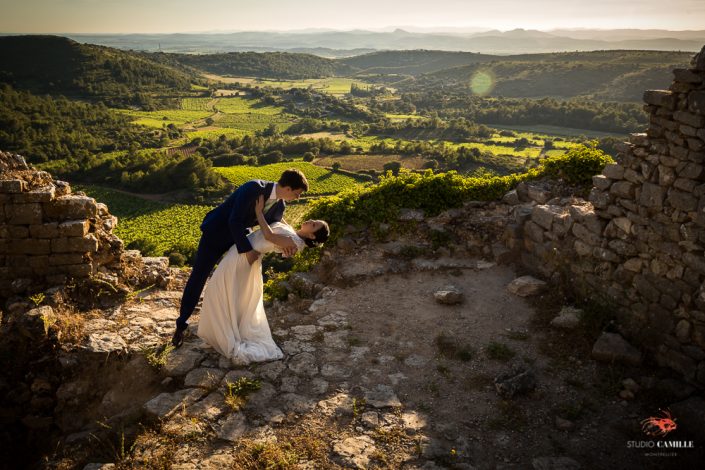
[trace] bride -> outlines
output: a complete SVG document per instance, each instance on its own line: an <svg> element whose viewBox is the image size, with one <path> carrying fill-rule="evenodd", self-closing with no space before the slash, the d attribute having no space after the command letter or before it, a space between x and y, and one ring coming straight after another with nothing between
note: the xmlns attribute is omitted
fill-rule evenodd
<svg viewBox="0 0 705 470"><path fill-rule="evenodd" d="M219 263L210 280L205 291L197 334L210 345L237 365L243 365L247 363L283 359L283 353L273 340L263 306L263 282L260 256L251 266L244 254L239 254L234 244ZM260 229L249 234L248 238L254 250L261 254L274 251L281 253L278 243L282 242L285 237L291 237L297 246L297 251L323 243L329 236L329 227L325 221L317 220L308 220L296 231L286 223L276 222L269 226L263 215L264 197L260 197L256 203L255 210Z"/></svg>

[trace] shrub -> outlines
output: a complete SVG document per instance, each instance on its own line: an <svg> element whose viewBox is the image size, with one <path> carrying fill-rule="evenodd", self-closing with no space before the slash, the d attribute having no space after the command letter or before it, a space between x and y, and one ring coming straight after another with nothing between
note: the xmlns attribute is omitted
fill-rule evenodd
<svg viewBox="0 0 705 470"><path fill-rule="evenodd" d="M188 242L182 241L171 246L171 248L166 252L172 253L176 253L182 255L185 259L185 264L193 264L195 257L197 249L197 242Z"/></svg>
<svg viewBox="0 0 705 470"><path fill-rule="evenodd" d="M158 246L157 242L149 239L143 238L137 238L128 244L126 248L133 250L138 250L143 254L141 255L149 257L152 256L160 256L162 253L159 252Z"/></svg>
<svg viewBox="0 0 705 470"><path fill-rule="evenodd" d="M590 183L594 175L600 173L606 164L615 162L611 157L595 147L588 147L583 146L572 149L564 155L546 158L541 162L540 167L543 176L565 179L569 184L583 184Z"/></svg>
<svg viewBox="0 0 705 470"><path fill-rule="evenodd" d="M375 223L395 221L400 208L422 209L429 217L453 207L460 207L465 200L497 200L521 181L539 179L545 177L562 178L571 184L582 184L591 182L592 176L600 172L606 164L612 162L611 158L595 148L587 147L576 147L563 155L544 159L539 166L524 173L499 176L464 177L454 172L434 174L430 169L421 174L402 169L398 175L385 175L380 177L380 182L373 186L351 188L333 196L310 202L310 209L305 218L326 220L331 226L331 242L338 238L346 225L370 226Z"/></svg>
<svg viewBox="0 0 705 470"><path fill-rule="evenodd" d="M186 263L186 257L182 254L178 252L173 252L168 255L170 265L173 266L184 266Z"/></svg>
<svg viewBox="0 0 705 470"><path fill-rule="evenodd" d="M313 161L315 157L313 153L311 152L305 152L303 155L303 160L306 162L311 162Z"/></svg>
<svg viewBox="0 0 705 470"><path fill-rule="evenodd" d="M283 153L278 150L274 150L258 158L258 163L261 165L277 163L281 162L283 159Z"/></svg>
<svg viewBox="0 0 705 470"><path fill-rule="evenodd" d="M238 153L232 154L225 154L217 156L212 158L213 166L218 167L226 167L236 165L240 165L244 164L246 159L243 155Z"/></svg>
<svg viewBox="0 0 705 470"><path fill-rule="evenodd" d="M400 170L401 170L401 163L397 161L394 161L383 164L383 168L384 172L391 171L393 175L398 175Z"/></svg>

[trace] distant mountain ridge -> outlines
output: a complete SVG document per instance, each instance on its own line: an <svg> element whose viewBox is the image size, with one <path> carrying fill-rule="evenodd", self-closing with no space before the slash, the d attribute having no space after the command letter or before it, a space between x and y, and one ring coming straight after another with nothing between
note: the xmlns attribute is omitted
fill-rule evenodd
<svg viewBox="0 0 705 470"><path fill-rule="evenodd" d="M290 80L339 76L367 79L408 92L438 90L451 90L472 95L469 85L475 73L482 72L492 77L488 95L520 98L561 97L586 97L599 100L638 101L642 90L667 86L665 79L673 68L685 66L692 56L688 53L649 51L607 51L524 54L508 56L432 50L380 51L343 59L330 59L308 54L276 52L261 53L247 52L201 55L123 51L103 46L83 45L69 39L53 36L0 36L0 82L5 82L20 90L102 100L109 104L132 105L153 108L159 104L149 102L159 95L189 91L192 83L206 84L203 73L235 77L253 77Z"/></svg>
<svg viewBox="0 0 705 470"><path fill-rule="evenodd" d="M699 51L705 43L705 30L691 31L647 30L561 30L544 31L517 29L509 31L457 32L413 32L402 29L397 29L391 32L381 32L360 30L348 31L248 32L199 34L139 34L105 35L66 34L77 42L97 44L124 49L186 53L214 53L248 51L285 51L306 49L312 53L318 48L341 51L358 49L387 50L430 49L436 50L473 52L489 54L508 54L627 49Z"/></svg>

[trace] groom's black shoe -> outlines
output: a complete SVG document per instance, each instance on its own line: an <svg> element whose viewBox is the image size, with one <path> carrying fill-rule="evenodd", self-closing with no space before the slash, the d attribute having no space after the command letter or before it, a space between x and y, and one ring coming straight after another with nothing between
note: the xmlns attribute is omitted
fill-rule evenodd
<svg viewBox="0 0 705 470"><path fill-rule="evenodd" d="M187 327L186 325L182 326L177 326L171 341L171 344L176 348L180 347L183 343L184 338L184 332L186 331Z"/></svg>

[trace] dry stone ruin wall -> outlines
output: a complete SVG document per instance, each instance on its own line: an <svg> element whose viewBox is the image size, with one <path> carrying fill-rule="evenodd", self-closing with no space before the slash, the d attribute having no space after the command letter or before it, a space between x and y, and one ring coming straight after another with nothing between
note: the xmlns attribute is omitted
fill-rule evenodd
<svg viewBox="0 0 705 470"><path fill-rule="evenodd" d="M675 79L669 90L653 90L644 92L645 108L651 117L647 133L634 134L619 148L618 163L607 165L601 175L594 176L589 201L571 199L534 202L515 207L516 223L505 235L508 246L520 252L522 264L547 277L562 281L584 295L605 297L619 309L618 328L626 338L650 352L659 365L672 368L689 381L703 387L705 380L705 48L692 60L690 68L674 70ZM533 189L519 186L518 193ZM523 199L514 194L514 200Z"/></svg>
<svg viewBox="0 0 705 470"><path fill-rule="evenodd" d="M72 194L68 183L54 180L48 173L30 169L22 157L0 151L0 297L8 297L18 294L24 295L37 292L46 287L64 283L70 278L98 277L108 282L117 283L119 275L125 274L121 265L140 262L139 253L124 251L122 241L111 233L118 220L108 212L107 206L81 194Z"/></svg>

